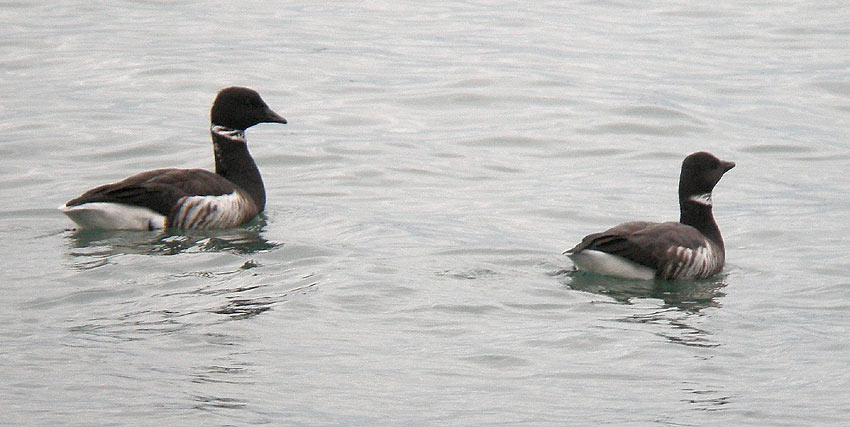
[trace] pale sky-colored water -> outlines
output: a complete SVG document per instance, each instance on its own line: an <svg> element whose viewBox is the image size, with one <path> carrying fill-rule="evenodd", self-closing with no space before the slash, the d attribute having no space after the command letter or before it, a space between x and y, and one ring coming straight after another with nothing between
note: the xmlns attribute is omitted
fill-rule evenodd
<svg viewBox="0 0 850 427"><path fill-rule="evenodd" d="M0 53L0 189L4 280L0 281L0 351L2 422L25 424L381 424L521 424L802 425L842 423L850 409L848 254L850 80L849 5L783 1L691 4L602 2L511 4L497 2L280 4L172 3L7 3L0 6L7 29ZM90 187L156 167L213 167L207 111L218 88L234 84L254 87L290 124L249 129L248 142L267 183L266 218L242 229L211 233L76 233L56 207ZM681 158L701 149L739 164L717 185L714 210L727 244L727 269L712 280L693 283L646 284L566 274L571 262L560 254L587 234L629 219L672 220L678 216L675 192Z"/></svg>

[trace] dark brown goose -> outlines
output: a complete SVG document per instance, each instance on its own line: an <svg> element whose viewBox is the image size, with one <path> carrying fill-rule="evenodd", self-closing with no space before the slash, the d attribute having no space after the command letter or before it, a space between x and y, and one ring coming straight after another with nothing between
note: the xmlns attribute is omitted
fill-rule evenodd
<svg viewBox="0 0 850 427"><path fill-rule="evenodd" d="M708 277L721 271L725 263L725 246L712 212L712 191L724 174L735 166L734 162L722 161L706 151L687 155L682 164L679 185L680 221L676 222L653 223L640 221L624 223L602 232L588 235L575 247L565 252L573 261L577 269L607 275L625 278L647 280L655 278L668 279L696 279Z"/></svg>
<svg viewBox="0 0 850 427"><path fill-rule="evenodd" d="M245 135L245 129L260 123L286 123L285 119L271 110L256 91L242 87L230 87L219 91L211 110L211 130L215 160L215 173L200 169L160 169L139 173L118 182L97 187L69 201L59 208L82 229L139 229L146 230L167 228L208 229L235 227L248 222L265 208L266 197L262 177L248 150Z"/></svg>

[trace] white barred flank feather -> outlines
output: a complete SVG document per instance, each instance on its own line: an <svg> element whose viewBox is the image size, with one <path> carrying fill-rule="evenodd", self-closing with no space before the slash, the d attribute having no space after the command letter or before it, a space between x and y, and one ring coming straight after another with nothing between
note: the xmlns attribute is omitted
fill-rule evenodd
<svg viewBox="0 0 850 427"><path fill-rule="evenodd" d="M252 203L240 190L229 194L214 196L195 196L183 197L178 201L177 210L169 218L169 226L178 228L197 229L227 228L237 226L248 220L256 214L250 207Z"/></svg>
<svg viewBox="0 0 850 427"><path fill-rule="evenodd" d="M716 255L716 249L714 244L706 240L705 245L694 249L679 246L668 248L666 256L669 260L665 265L660 273L664 277L674 279L686 279L703 278L715 273L719 268L719 259Z"/></svg>

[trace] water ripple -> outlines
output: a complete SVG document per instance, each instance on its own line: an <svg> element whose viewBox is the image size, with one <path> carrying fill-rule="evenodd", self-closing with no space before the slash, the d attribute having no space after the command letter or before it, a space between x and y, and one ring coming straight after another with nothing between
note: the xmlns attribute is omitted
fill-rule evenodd
<svg viewBox="0 0 850 427"><path fill-rule="evenodd" d="M0 403L10 424L53 425L81 419L92 424L220 424L367 425L559 424L832 425L847 422L847 290L848 180L842 178L850 160L847 4L840 2L759 1L682 4L609 1L552 2L259 2L233 16L230 4L183 2L12 2L1 5L6 31L0 41L0 133L0 253L0 333L2 337ZM55 207L92 185L156 167L213 167L208 131L210 101L219 88L234 84L254 87L290 121L283 134L260 125L251 130L250 147L265 178L269 200L265 217L244 229L206 233L75 232ZM690 282L629 282L566 272L571 263L559 253L589 231L634 218L673 219L677 216L676 182L682 157L702 149L739 163L717 188L715 213L726 238L728 266L713 280Z"/></svg>

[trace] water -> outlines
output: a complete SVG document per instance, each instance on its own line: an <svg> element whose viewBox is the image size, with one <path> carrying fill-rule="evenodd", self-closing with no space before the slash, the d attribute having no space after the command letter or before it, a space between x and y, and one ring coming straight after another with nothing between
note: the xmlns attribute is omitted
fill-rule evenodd
<svg viewBox="0 0 850 427"><path fill-rule="evenodd" d="M787 0L685 4L665 2L450 2L338 2L322 4L154 2L3 2L0 11L6 30L0 45L0 174L2 277L0 285L0 405L4 424L273 424L306 425L504 424L817 425L845 423L850 409L848 234L850 142L849 7L841 2L798 2ZM264 217L241 229L204 233L75 232L55 207L95 185L155 167L213 167L207 111L217 89L234 84L254 87L290 124L258 126L248 131L249 145L265 177L269 202ZM572 265L561 253L587 234L629 219L669 220L677 217L675 188L681 158L700 149L738 163L715 189L715 212L728 246L728 264L721 276L698 282L651 284L565 273Z"/></svg>

